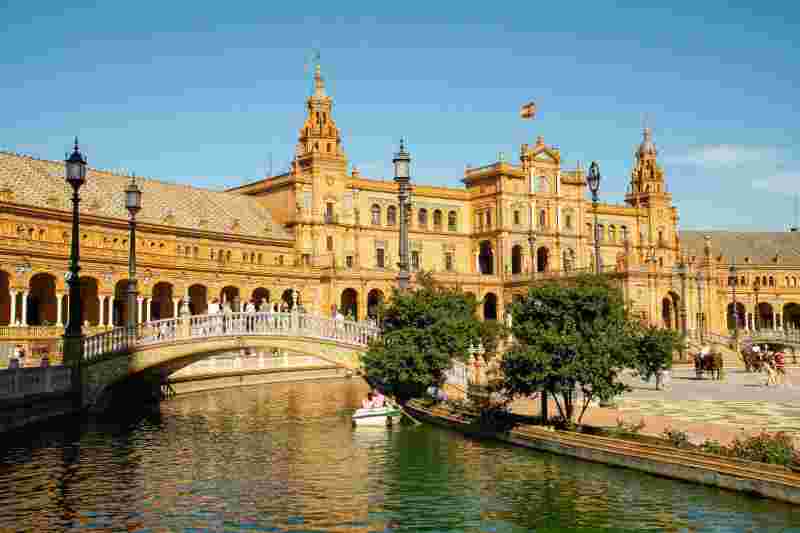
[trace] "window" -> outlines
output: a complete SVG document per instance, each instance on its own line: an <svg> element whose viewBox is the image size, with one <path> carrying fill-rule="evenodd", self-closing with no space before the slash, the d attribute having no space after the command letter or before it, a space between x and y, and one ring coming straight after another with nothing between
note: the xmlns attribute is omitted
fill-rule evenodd
<svg viewBox="0 0 800 533"><path fill-rule="evenodd" d="M445 255L445 270L451 273L454 269L454 256L453 252L446 252Z"/></svg>
<svg viewBox="0 0 800 533"><path fill-rule="evenodd" d="M391 226L395 226L397 222L397 208L394 206L389 206L387 210L387 225Z"/></svg>
<svg viewBox="0 0 800 533"><path fill-rule="evenodd" d="M228 251L226 256L227 262L231 262L232 258L232 254L231 251Z"/></svg>
<svg viewBox="0 0 800 533"><path fill-rule="evenodd" d="M310 266L311 262L311 255L309 254L302 254L301 258L303 266Z"/></svg>
<svg viewBox="0 0 800 533"><path fill-rule="evenodd" d="M614 225L610 225L612 226L609 226L609 238L610 242L616 242L616 228Z"/></svg>
<svg viewBox="0 0 800 533"><path fill-rule="evenodd" d="M516 225L520 225L520 214L519 210L515 210L513 213L513 224Z"/></svg>
<svg viewBox="0 0 800 533"><path fill-rule="evenodd" d="M442 223L443 221L442 212L438 209L434 211L433 216L433 222L434 228L437 232L442 230Z"/></svg>
<svg viewBox="0 0 800 533"><path fill-rule="evenodd" d="M195 246L193 249L193 256L194 258L198 258L199 254L199 248Z"/></svg>
<svg viewBox="0 0 800 533"><path fill-rule="evenodd" d="M381 221L381 209L379 205L375 204L374 204L371 209L372 217L372 225L380 225Z"/></svg>
<svg viewBox="0 0 800 533"><path fill-rule="evenodd" d="M385 250L382 248L377 248L376 251L376 266L379 268L385 268Z"/></svg>
<svg viewBox="0 0 800 533"><path fill-rule="evenodd" d="M284 264L284 257L281 255L277 257L277 259L278 265L283 266Z"/></svg>
<svg viewBox="0 0 800 533"><path fill-rule="evenodd" d="M455 211L450 211L448 214L448 227L449 231L457 231L457 216Z"/></svg>
<svg viewBox="0 0 800 533"><path fill-rule="evenodd" d="M262 264L263 256L263 254L259 253L257 258L258 264Z"/></svg>
<svg viewBox="0 0 800 533"><path fill-rule="evenodd" d="M326 205L325 219L325 223L329 224L334 222L334 204L331 202L327 202Z"/></svg>
<svg viewBox="0 0 800 533"><path fill-rule="evenodd" d="M333 251L334 247L334 243L333 238L332 236L327 236L326 241L327 252L328 251Z"/></svg>
<svg viewBox="0 0 800 533"><path fill-rule="evenodd" d="M492 226L492 215L491 210L487 210L486 215L486 225L487 229L490 229Z"/></svg>
<svg viewBox="0 0 800 533"><path fill-rule="evenodd" d="M536 179L536 192L543 193L547 193L549 188L547 179L545 176L541 176Z"/></svg>
<svg viewBox="0 0 800 533"><path fill-rule="evenodd" d="M539 213L538 224L539 228L545 228L546 226L547 219L546 215L546 211L543 209L539 211Z"/></svg>
<svg viewBox="0 0 800 533"><path fill-rule="evenodd" d="M565 229L570 230L573 228L572 219L572 214L570 213L566 213L564 219L564 225Z"/></svg>
<svg viewBox="0 0 800 533"><path fill-rule="evenodd" d="M621 226L621 237L623 242L624 242L628 241L628 231L626 226Z"/></svg>
<svg viewBox="0 0 800 533"><path fill-rule="evenodd" d="M420 269L420 255L418 251L412 251L411 254L411 264L412 270L417 271Z"/></svg>
<svg viewBox="0 0 800 533"><path fill-rule="evenodd" d="M659 245L663 245L664 238L663 235L663 230L659 230L658 233L658 241Z"/></svg>
<svg viewBox="0 0 800 533"><path fill-rule="evenodd" d="M354 259L352 255L348 255L347 257L346 255L346 261L345 261L347 269L352 269L354 265Z"/></svg>
<svg viewBox="0 0 800 533"><path fill-rule="evenodd" d="M420 228L425 229L427 228L427 209L423 208L419 210L418 215L418 224Z"/></svg>

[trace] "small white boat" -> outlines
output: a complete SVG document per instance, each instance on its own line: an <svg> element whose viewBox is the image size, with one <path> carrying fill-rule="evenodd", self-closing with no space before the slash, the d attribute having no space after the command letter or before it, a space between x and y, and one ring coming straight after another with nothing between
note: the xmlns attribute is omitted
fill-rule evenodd
<svg viewBox="0 0 800 533"><path fill-rule="evenodd" d="M401 412L399 408L391 406L374 408L363 408L356 410L352 417L353 424L358 426L362 425L377 426L384 426L393 424L393 419L401 417Z"/></svg>

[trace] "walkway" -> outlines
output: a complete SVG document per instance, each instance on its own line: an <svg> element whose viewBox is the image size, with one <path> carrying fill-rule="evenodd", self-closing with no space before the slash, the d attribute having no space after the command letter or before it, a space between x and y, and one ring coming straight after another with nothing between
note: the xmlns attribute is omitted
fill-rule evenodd
<svg viewBox="0 0 800 533"><path fill-rule="evenodd" d="M730 371L723 382L696 380L693 369L677 369L668 390L656 391L653 384L627 375L625 381L635 389L617 400L617 408L590 407L583 419L586 424L601 426L616 426L618 418L630 424L644 420L643 434L659 436L668 428L685 431L693 443L699 444L708 439L728 445L734 438L763 431L785 431L793 435L800 446L800 369L789 369L789 381L799 384L764 388L765 375L751 374L741 370ZM512 405L514 410L524 414L539 415L539 401L519 400ZM550 412L555 413L557 408L551 403Z"/></svg>

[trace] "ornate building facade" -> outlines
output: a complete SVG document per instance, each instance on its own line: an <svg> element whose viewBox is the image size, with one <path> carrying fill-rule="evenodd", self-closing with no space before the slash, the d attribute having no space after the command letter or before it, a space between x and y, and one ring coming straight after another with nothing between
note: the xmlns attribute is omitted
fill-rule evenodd
<svg viewBox="0 0 800 533"><path fill-rule="evenodd" d="M390 297L397 278L399 212L396 184L364 176L350 162L318 67L290 171L222 192L139 177L144 206L138 217L137 251L139 287L138 316L149 321L174 316L187 296L193 313L203 313L212 297L230 301L235 308L244 300L292 303L291 292L297 290L305 310L329 314L334 306L361 319L374 312L377 303ZM534 281L555 278L590 269L594 263L594 214L582 168L564 169L560 151L539 137L533 144L523 144L517 165L502 160L477 168L466 168L461 188L425 186L423 177L414 176L410 230L411 269L432 271L437 280L475 294L484 319L501 319L507 305ZM648 322L668 327L722 331L728 326L727 306L729 302L727 240L689 232L684 248L677 230L678 218L649 129L633 155L633 167L624 204L600 203L597 212L601 267L619 280L633 313ZM42 160L10 153L0 153L0 335L10 339L58 336L68 308L64 276L68 267L70 216L63 162ZM90 168L82 194L81 240L84 320L91 327L102 328L124 323L129 230L123 196L129 177ZM774 316L762 324L788 324L784 308L800 289L792 281L800 277L800 252L775 249L771 262L753 252L744 264L764 278L763 287ZM748 327L746 311L758 307L743 294L741 318ZM799 234L786 234L793 243Z"/></svg>

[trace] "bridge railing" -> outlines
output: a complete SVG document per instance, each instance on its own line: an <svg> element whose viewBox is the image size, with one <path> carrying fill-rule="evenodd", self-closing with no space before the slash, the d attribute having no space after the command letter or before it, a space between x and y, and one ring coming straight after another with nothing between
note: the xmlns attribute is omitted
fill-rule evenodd
<svg viewBox="0 0 800 533"><path fill-rule="evenodd" d="M166 319L140 324L134 328L120 327L84 339L84 359L88 361L127 351L138 346L146 346L180 340L235 336L259 336L272 335L306 337L323 340L331 340L364 347L381 332L373 323L323 317L315 315L287 312L280 313L266 312L249 313L240 312L227 314L199 315Z"/></svg>

